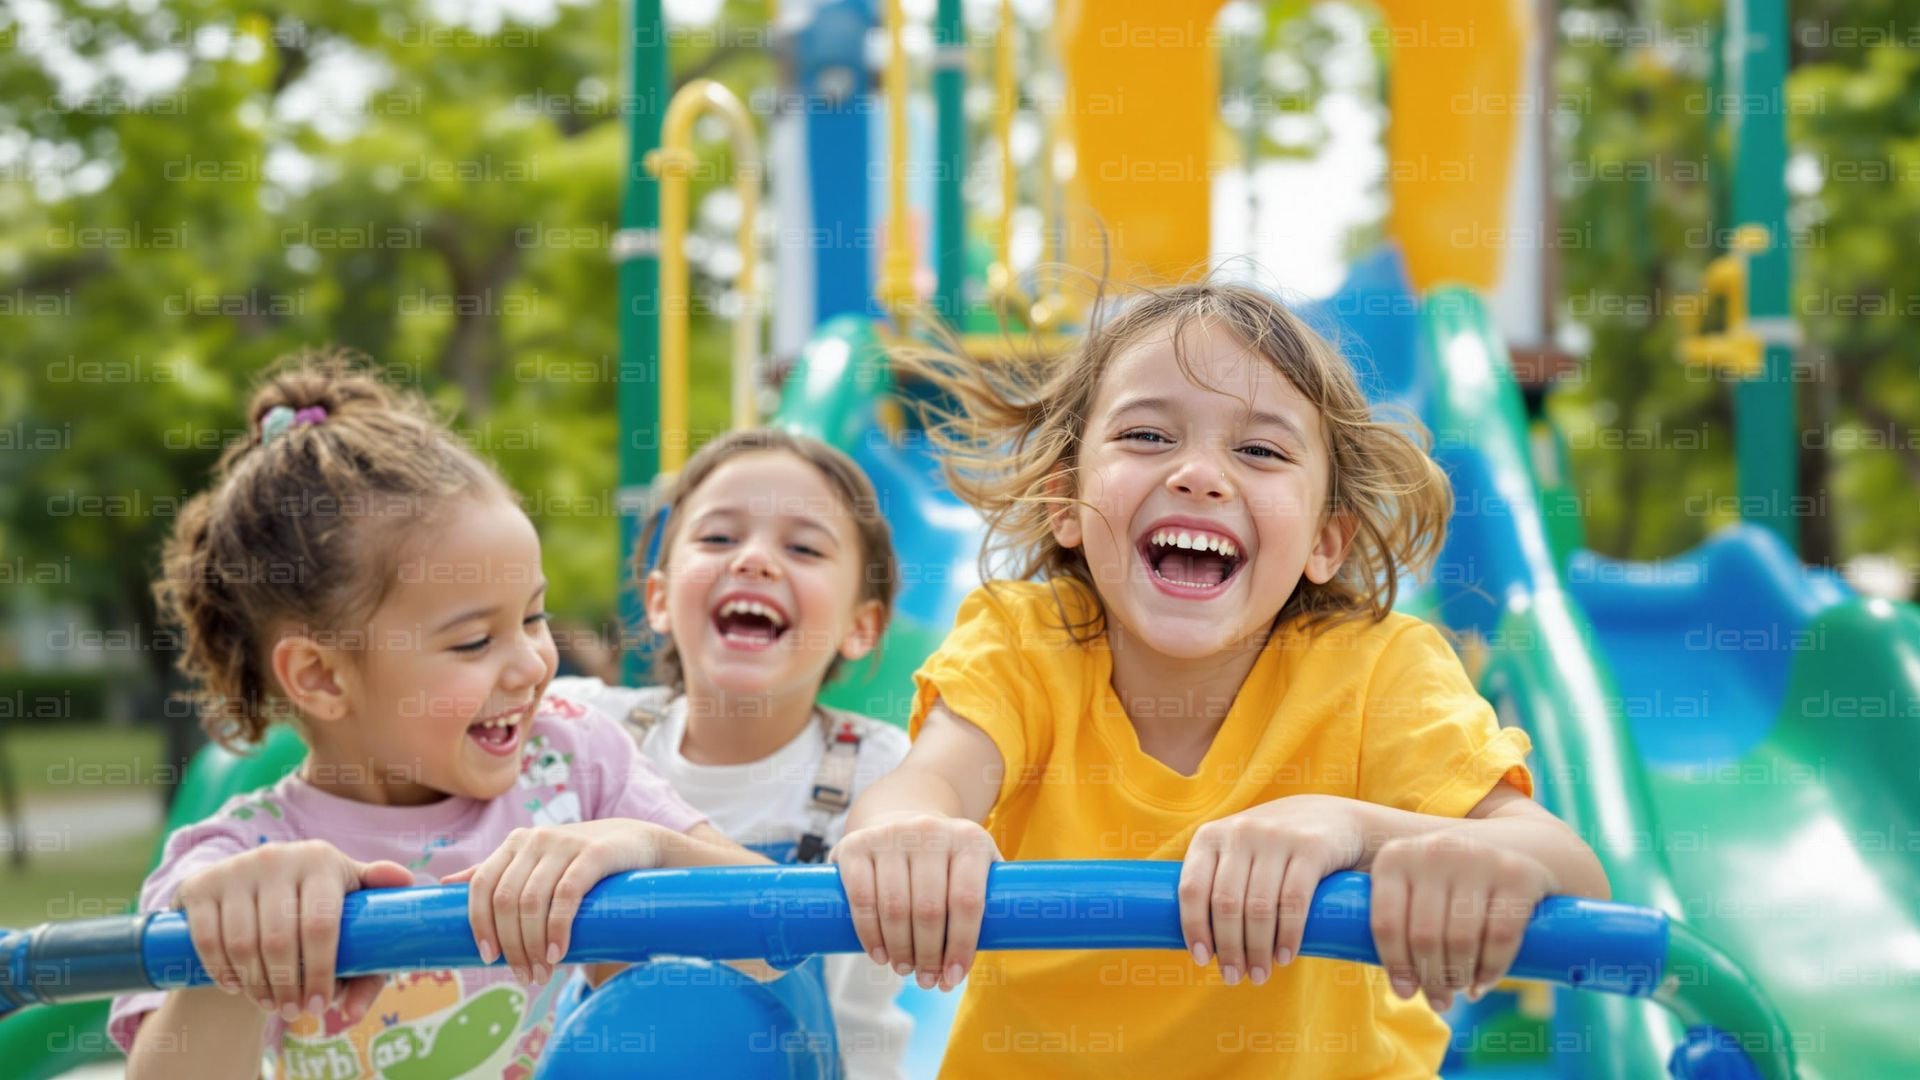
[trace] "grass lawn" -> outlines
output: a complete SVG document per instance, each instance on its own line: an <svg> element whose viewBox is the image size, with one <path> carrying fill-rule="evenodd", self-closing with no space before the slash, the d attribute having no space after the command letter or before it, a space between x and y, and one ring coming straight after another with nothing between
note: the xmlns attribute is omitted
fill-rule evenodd
<svg viewBox="0 0 1920 1080"><path fill-rule="evenodd" d="M0 927L24 927L46 921L131 913L159 837L158 828L67 851L34 851L24 872L14 868L5 860L0 860Z"/></svg>
<svg viewBox="0 0 1920 1080"><path fill-rule="evenodd" d="M164 739L159 727L148 725L127 727L96 723L9 725L0 735L14 778L28 799L45 796L81 798L98 789L122 790L149 787L171 781L172 765L164 760Z"/></svg>
<svg viewBox="0 0 1920 1080"><path fill-rule="evenodd" d="M27 834L28 864L24 870L14 868L8 851L0 850L0 926L19 927L53 919L69 919L130 912L161 833L158 823L129 832L117 829L96 842L78 839L91 829L75 827L71 844L62 840L65 830L47 833L45 822L60 822L91 804L97 819L103 804L120 806L144 798L159 800L155 786L169 779L161 732L157 728L65 723L57 725L10 726L1 736L23 802L34 810L29 819L43 824Z"/></svg>

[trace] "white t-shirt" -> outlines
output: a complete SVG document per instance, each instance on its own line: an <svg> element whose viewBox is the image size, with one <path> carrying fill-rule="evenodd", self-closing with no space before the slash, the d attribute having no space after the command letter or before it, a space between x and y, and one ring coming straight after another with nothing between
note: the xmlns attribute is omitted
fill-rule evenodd
<svg viewBox="0 0 1920 1080"><path fill-rule="evenodd" d="M610 686L597 678L565 677L554 680L552 692L589 704L617 718L627 719L637 707L659 719L641 735L640 749L678 794L732 840L765 853L789 851L810 826L809 797L827 750L821 727L811 724L770 756L743 765L705 765L686 760L681 751L686 728L686 701L663 687L633 688ZM895 1003L904 979L857 953L825 956L825 975L847 1080L901 1080L912 1019ZM836 711L833 719L854 719L862 732L851 793L855 798L904 759L911 743L903 730L880 721ZM830 846L841 838L846 821L844 812L831 818L824 841Z"/></svg>

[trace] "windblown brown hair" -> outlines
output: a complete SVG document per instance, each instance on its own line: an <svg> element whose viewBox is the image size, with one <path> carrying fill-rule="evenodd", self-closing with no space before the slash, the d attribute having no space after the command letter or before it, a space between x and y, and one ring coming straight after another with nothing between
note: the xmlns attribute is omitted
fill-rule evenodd
<svg viewBox="0 0 1920 1080"><path fill-rule="evenodd" d="M267 371L247 407L248 437L228 445L213 470L211 487L186 503L163 550L161 575L152 586L162 618L178 627L182 647L178 668L195 684L191 695L209 737L235 751L257 743L274 720L295 718L271 673L270 652L283 627L355 641L350 622L376 609L395 579L404 533L431 521L444 502L457 496L514 495L492 467L459 442L419 395L393 386L359 356L342 351L311 351L282 359ZM262 421L274 407L326 409L325 420L294 426L270 442L263 442Z"/></svg>
<svg viewBox="0 0 1920 1080"><path fill-rule="evenodd" d="M1297 619L1304 630L1360 618L1383 619L1392 609L1402 576L1425 573L1439 552L1452 506L1451 483L1426 451L1426 434L1416 421L1376 418L1347 359L1284 304L1259 288L1211 280L1165 288L1138 288L1120 302L1106 301L1110 316L1096 323L1074 349L1056 358L976 361L952 347L897 349L892 360L900 376L924 380L938 393L914 399L951 489L985 516L989 531L980 555L980 578L1079 582L1094 600L1091 616L1076 621L1068 614L1079 605L1058 605L1077 641L1105 632L1105 612L1082 550L1058 545L1050 523L1065 505L1079 503L1077 470L1092 407L1106 371L1127 347L1162 334L1170 339L1183 374L1199 383L1182 345L1190 328L1222 329L1269 363L1318 411L1330 458L1327 514L1351 514L1355 533L1342 566L1325 585L1303 578L1276 616L1274 626ZM1071 483L1071 494L1059 494L1059 477Z"/></svg>
<svg viewBox="0 0 1920 1080"><path fill-rule="evenodd" d="M663 512L651 516L639 536L631 558L636 587L642 589L650 569L669 573L671 550L682 523L681 507L718 468L736 457L757 452L785 452L813 467L842 501L854 523L862 567L856 602L879 601L883 611L883 626L891 617L899 570L889 527L874 487L862 468L843 452L817 439L774 428L748 428L721 434L697 451L670 483L664 499ZM685 670L671 635L655 635L645 630L654 647L653 683L671 687L676 695L685 691ZM822 686L837 676L844 665L837 655L822 677ZM648 559L658 540L658 564L650 566Z"/></svg>

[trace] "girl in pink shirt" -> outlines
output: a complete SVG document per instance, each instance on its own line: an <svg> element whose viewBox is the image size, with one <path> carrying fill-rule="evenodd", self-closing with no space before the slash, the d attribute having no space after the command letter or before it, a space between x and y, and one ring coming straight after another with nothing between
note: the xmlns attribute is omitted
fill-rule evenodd
<svg viewBox="0 0 1920 1080"><path fill-rule="evenodd" d="M114 1002L109 1029L138 1076L256 1076L264 1059L283 1077L516 1077L528 1075L551 1028L550 1009L579 900L603 877L629 869L761 861L731 843L672 792L615 722L582 703L546 695L557 657L546 623L538 536L502 479L433 418L422 401L333 356L299 360L268 380L251 403L252 437L222 455L211 488L186 506L167 547L157 598L180 632L182 670L198 684L203 721L212 737L233 748L257 743L272 722L292 723L311 749L304 766L277 785L233 799L210 819L175 832L141 894L142 910L183 908L213 988L123 996ZM470 913L481 958L506 966L340 981L333 974L342 896L357 889L469 881Z"/></svg>

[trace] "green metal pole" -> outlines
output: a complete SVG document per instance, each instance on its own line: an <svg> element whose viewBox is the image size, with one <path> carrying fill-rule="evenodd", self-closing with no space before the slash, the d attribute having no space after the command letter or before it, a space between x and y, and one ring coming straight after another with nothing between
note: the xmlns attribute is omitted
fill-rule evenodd
<svg viewBox="0 0 1920 1080"><path fill-rule="evenodd" d="M936 55L933 82L937 101L939 172L937 180L936 307L950 324L960 327L964 322L966 255L965 206L963 196L963 179L967 130L964 111L967 53L962 0L939 0L936 17Z"/></svg>
<svg viewBox="0 0 1920 1080"><path fill-rule="evenodd" d="M632 552L650 505L648 495L659 465L658 398L659 352L659 221L658 184L645 165L647 155L659 147L661 124L669 97L667 54L661 0L633 0L630 32L632 108L621 227L614 244L620 301L617 406L620 430L618 508L620 523L620 547L617 568L620 595L619 616L624 631L643 625L644 610L630 570ZM622 641L622 679L631 686L643 680L648 659L629 641Z"/></svg>
<svg viewBox="0 0 1920 1080"><path fill-rule="evenodd" d="M1749 313L1751 328L1765 343L1764 369L1758 377L1742 381L1735 389L1736 437L1739 494L1744 517L1771 530L1797 553L1799 544L1797 466L1800 431L1793 361L1798 328L1790 313L1791 266L1785 182L1788 37L1787 0L1729 0L1727 41L1726 100L1734 105L1728 118L1733 138L1732 214L1735 226L1760 225L1768 231L1767 249L1752 255L1749 262Z"/></svg>

